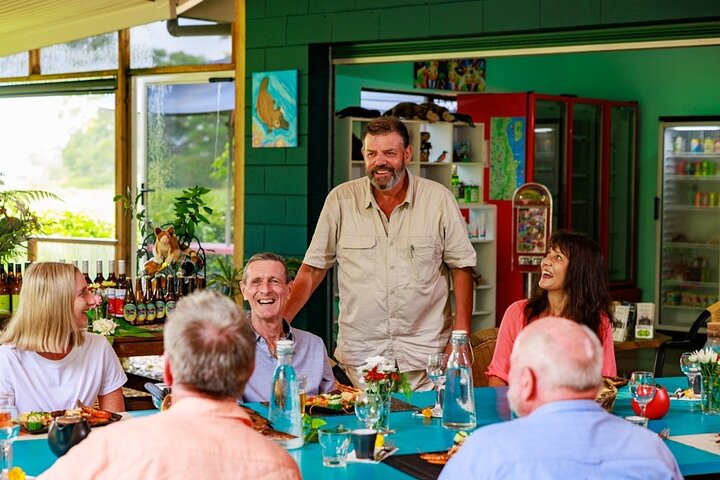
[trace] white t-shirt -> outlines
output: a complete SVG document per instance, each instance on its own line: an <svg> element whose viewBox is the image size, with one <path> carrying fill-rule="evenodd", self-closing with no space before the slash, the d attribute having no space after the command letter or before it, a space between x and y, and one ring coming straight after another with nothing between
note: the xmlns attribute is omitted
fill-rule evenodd
<svg viewBox="0 0 720 480"><path fill-rule="evenodd" d="M108 341L102 335L86 332L84 345L73 348L67 356L60 360L49 360L34 352L17 350L13 345L0 345L0 392L14 393L19 412L40 411L51 411L75 408L78 399L87 405L92 405L99 395L106 395L123 386L127 379L118 359Z"/></svg>

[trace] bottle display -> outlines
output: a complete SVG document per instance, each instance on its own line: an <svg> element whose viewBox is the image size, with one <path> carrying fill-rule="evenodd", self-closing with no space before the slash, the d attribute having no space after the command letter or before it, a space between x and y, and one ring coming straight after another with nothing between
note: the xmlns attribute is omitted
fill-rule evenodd
<svg viewBox="0 0 720 480"><path fill-rule="evenodd" d="M116 292L117 278L115 274L115 261L112 259L108 261L108 275L106 281L111 284L106 288L106 292L108 304L108 316L115 316L116 310Z"/></svg>
<svg viewBox="0 0 720 480"><path fill-rule="evenodd" d="M155 306L155 319L157 323L162 323L165 321L166 311L166 307L165 298L162 291L162 281L164 277L158 276L153 281L155 284L153 291L153 299Z"/></svg>
<svg viewBox="0 0 720 480"><path fill-rule="evenodd" d="M84 278L88 285L92 283L92 282L89 276L89 260L83 259L81 265L81 274L82 272Z"/></svg>
<svg viewBox="0 0 720 480"><path fill-rule="evenodd" d="M105 279L103 275L103 260L99 258L96 262L96 275L93 281L93 283L100 285L105 281Z"/></svg>
<svg viewBox="0 0 720 480"><path fill-rule="evenodd" d="M138 277L135 284L135 302L137 315L136 318L136 325L142 325L146 323L146 308L142 286L142 279Z"/></svg>
<svg viewBox="0 0 720 480"><path fill-rule="evenodd" d="M133 290L131 282L126 282L126 288L124 292L124 295L122 311L124 320L133 325L137 325L137 321L138 313ZM123 272L121 269L121 278Z"/></svg>
<svg viewBox="0 0 720 480"><path fill-rule="evenodd" d="M10 287L11 293L11 305L12 313L16 313L18 311L20 304L20 294L22 287L22 269L21 264L15 264L15 270L14 281Z"/></svg>
<svg viewBox="0 0 720 480"><path fill-rule="evenodd" d="M114 290L114 302L115 304L113 309L115 317L123 318L125 316L124 311L124 305L126 297L126 291L129 285L127 280L126 271L125 260L118 260L118 276L115 289ZM134 305L134 298L133 303Z"/></svg>
<svg viewBox="0 0 720 480"><path fill-rule="evenodd" d="M7 278L4 271L4 266L0 271L0 315L9 315L11 312L11 295L10 288L7 283Z"/></svg>
<svg viewBox="0 0 720 480"><path fill-rule="evenodd" d="M170 315L174 310L176 306L177 301L177 297L175 285L175 277L171 275L167 277L167 286L165 298L165 307L166 317Z"/></svg>
<svg viewBox="0 0 720 480"><path fill-rule="evenodd" d="M298 381L292 363L294 344L289 340L279 340L276 345L276 352L278 361L273 376L271 393L268 411L268 418L275 429L296 436L289 440L275 440L278 444L287 449L296 449L302 447L304 442L303 435L303 429L299 399Z"/></svg>
<svg viewBox="0 0 720 480"><path fill-rule="evenodd" d="M155 303L153 299L152 288L152 283L150 275L145 276L145 293L144 297L145 315L145 324L151 324L155 323L156 317L156 310Z"/></svg>
<svg viewBox="0 0 720 480"><path fill-rule="evenodd" d="M470 351L466 332L462 330L453 330L451 337L451 352L447 361L445 392L443 404L442 426L449 429L467 430L476 428L476 417L474 401L474 392L471 365Z"/></svg>

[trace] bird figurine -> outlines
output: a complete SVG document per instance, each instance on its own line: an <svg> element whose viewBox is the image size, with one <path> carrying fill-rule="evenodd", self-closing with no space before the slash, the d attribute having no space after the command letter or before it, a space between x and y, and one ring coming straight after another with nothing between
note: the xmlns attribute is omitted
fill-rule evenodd
<svg viewBox="0 0 720 480"><path fill-rule="evenodd" d="M441 154L437 157L436 162L441 162L445 161L447 155L447 151L443 150Z"/></svg>

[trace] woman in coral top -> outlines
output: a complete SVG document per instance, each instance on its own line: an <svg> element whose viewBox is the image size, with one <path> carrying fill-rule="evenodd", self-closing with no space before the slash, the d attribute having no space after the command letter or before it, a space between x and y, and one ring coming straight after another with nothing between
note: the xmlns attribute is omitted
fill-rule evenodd
<svg viewBox="0 0 720 480"><path fill-rule="evenodd" d="M604 260L599 245L593 240L581 234L565 231L557 231L549 240L549 250L541 265L541 275L531 299L518 301L509 306L504 315L499 331L494 355L486 373L489 386L507 386L510 366L510 354L517 335L527 324L539 318L551 316L568 318L588 327L598 335L603 347L603 362L602 375L607 376L616 376L616 371L609 296Z"/></svg>

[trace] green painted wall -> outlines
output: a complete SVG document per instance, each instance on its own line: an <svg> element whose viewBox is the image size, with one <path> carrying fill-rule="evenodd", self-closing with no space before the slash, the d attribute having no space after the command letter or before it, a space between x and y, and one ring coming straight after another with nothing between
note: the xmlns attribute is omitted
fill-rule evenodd
<svg viewBox="0 0 720 480"><path fill-rule="evenodd" d="M696 19L716 20L720 19L720 2L713 0L494 0L253 0L246 2L246 93L246 166L246 201L245 256L261 250L273 250L286 255L302 256L314 227L311 220L316 201L327 183L317 169L317 163L330 162L327 141L316 127L318 118L331 118L331 111L311 102L323 97L323 92L312 91L318 84L317 77L311 82L311 45L382 41L422 40L490 34L611 26L652 22L685 21ZM498 59L489 64L490 80L506 78L503 88L509 91L533 89L550 93L572 90L576 93L597 96L634 98L640 102L643 121L640 167L642 174L640 192L640 284L648 301L652 299L654 267L654 225L649 216L656 183L654 130L656 117L661 114L718 113L720 106L711 90L718 73L718 56L711 50L708 55L682 69L663 52L648 52L645 60L633 62L633 54L591 54L609 58L604 64L584 55ZM251 72L296 69L299 73L299 147L288 149L252 149L250 126ZM685 86L701 67L704 75L691 90ZM587 94L576 88L584 77L593 81L583 87ZM653 56L657 57L652 69L647 69ZM538 84L534 87L524 86L531 79ZM666 103L651 103L661 97Z"/></svg>
<svg viewBox="0 0 720 480"><path fill-rule="evenodd" d="M487 60L487 92L532 91L551 94L574 94L585 97L638 101L640 108L638 220L638 283L643 292L643 301L654 301L655 287L655 271L656 223L653 219L653 199L657 195L658 155L658 136L657 121L659 116L692 115L720 115L720 89L715 79L720 78L720 46L653 50L492 58ZM359 105L359 91L364 88L412 91L412 63L398 63L394 64L353 65L338 66L336 73L336 104L338 109L351 105Z"/></svg>

